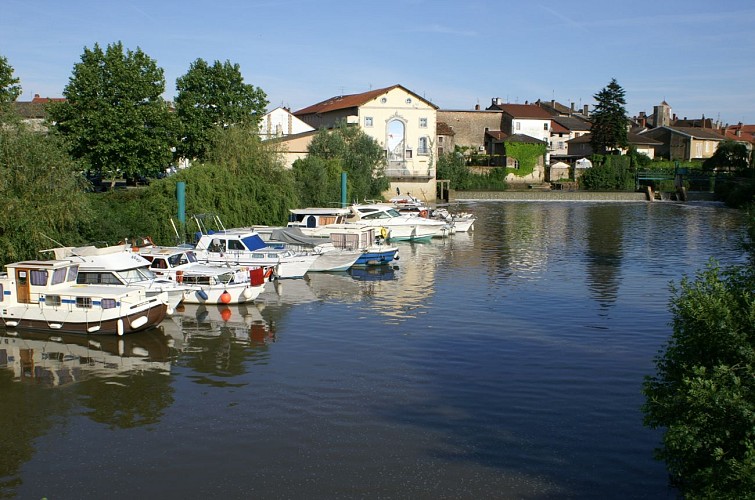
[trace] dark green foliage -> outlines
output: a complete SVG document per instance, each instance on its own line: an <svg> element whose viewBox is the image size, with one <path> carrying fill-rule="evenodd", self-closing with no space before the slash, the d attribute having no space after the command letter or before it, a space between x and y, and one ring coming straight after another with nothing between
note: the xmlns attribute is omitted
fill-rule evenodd
<svg viewBox="0 0 755 500"><path fill-rule="evenodd" d="M335 159L328 160L313 156L296 160L293 165L293 172L302 205L306 207L327 207L340 206L341 196L341 162Z"/></svg>
<svg viewBox="0 0 755 500"><path fill-rule="evenodd" d="M532 174L539 158L543 158L547 151L547 146L543 144L512 142L505 142L505 152L506 156L517 160L519 164L519 169L508 169L507 171L521 177Z"/></svg>
<svg viewBox="0 0 755 500"><path fill-rule="evenodd" d="M149 236L158 244L175 244L177 238L170 220L175 223L179 233L179 240L192 240L184 233L193 233L197 228L191 217L197 214L213 214L218 216L225 227L251 226L255 224L282 225L287 221L289 208L297 206L299 201L294 190L293 174L281 166L277 152L271 144L261 142L256 136L241 126L214 133L209 156L213 163L196 164L165 179L155 181L145 188L90 195L101 216L96 223L88 227L87 238L91 241L105 241L111 244L126 238ZM176 186L179 181L186 182L186 228L178 227Z"/></svg>
<svg viewBox="0 0 755 500"><path fill-rule="evenodd" d="M440 155L438 159L437 166L436 179L450 180L450 189L459 190L467 189L468 179L471 174L469 168L466 163L466 158L457 146L457 151Z"/></svg>
<svg viewBox="0 0 755 500"><path fill-rule="evenodd" d="M624 148L628 145L627 132L625 91L613 78L610 83L598 93L593 96L597 102L591 117L592 121L591 134L591 144L594 154L605 154L609 152Z"/></svg>
<svg viewBox="0 0 755 500"><path fill-rule="evenodd" d="M645 404L645 424L653 428L665 428L662 448L658 452L658 457L664 460L675 481L688 498L751 498L755 486L755 273L750 265L721 269L713 262L693 280L684 278L679 289L672 287L673 334L667 346L657 359L657 376L647 378L644 384Z"/></svg>
<svg viewBox="0 0 755 500"><path fill-rule="evenodd" d="M141 177L154 177L163 172L170 164L176 139L176 120L161 96L165 88L163 70L140 49L124 51L123 45L119 42L107 47L104 52L96 43L93 49L85 48L80 62L74 65L73 74L63 92L67 101L49 105L49 115L57 131L68 139L70 153L74 158L83 160L91 174L113 180L118 177L130 179Z"/></svg>
<svg viewBox="0 0 755 500"><path fill-rule="evenodd" d="M748 168L749 164L749 153L746 146L741 143L729 140L725 140L719 144L714 154L703 162L703 167L708 170L714 170L731 172L732 171L742 171Z"/></svg>
<svg viewBox="0 0 755 500"><path fill-rule="evenodd" d="M747 175L739 176L735 178L717 179L715 186L715 192L718 198L723 201L729 206L737 208L743 208L749 205L755 206L755 171L750 170Z"/></svg>
<svg viewBox="0 0 755 500"><path fill-rule="evenodd" d="M610 155L603 157L596 155L592 159L594 166L585 170L579 180L580 185L583 189L597 191L633 191L635 186L635 172L631 165L632 162L631 157L627 156Z"/></svg>
<svg viewBox="0 0 755 500"><path fill-rule="evenodd" d="M321 130L313 139L308 150L309 156L329 161L334 160L338 162L342 171L347 172L347 188L348 192L347 201L352 202L367 199L379 198L391 186L384 174L385 166L384 151L377 142L357 127L351 127L342 122L332 130ZM296 174L298 179L305 178L309 174L303 170L307 165L299 165L300 173ZM331 165L327 168L335 171L335 166ZM340 191L340 176L337 184Z"/></svg>
<svg viewBox="0 0 755 500"><path fill-rule="evenodd" d="M22 92L22 90L19 84L19 79L13 76L14 71L12 66L8 62L6 57L0 55L0 113L6 112L9 107L9 104L15 101Z"/></svg>
<svg viewBox="0 0 755 500"><path fill-rule="evenodd" d="M32 258L39 258L38 250L55 246L48 237L67 245L80 243L78 222L89 219L84 194L86 183L77 166L70 158L55 137L30 131L22 124L0 126L0 191L3 195L0 199L0 259L5 263Z"/></svg>
<svg viewBox="0 0 755 500"><path fill-rule="evenodd" d="M201 58L192 63L187 73L177 80L176 110L181 126L181 140L177 147L177 156L204 161L211 147L213 130L217 128L223 129L232 126L255 126L263 114L268 103L266 95L261 89L244 83L239 64L232 64L229 60L222 63L216 60L211 66Z"/></svg>

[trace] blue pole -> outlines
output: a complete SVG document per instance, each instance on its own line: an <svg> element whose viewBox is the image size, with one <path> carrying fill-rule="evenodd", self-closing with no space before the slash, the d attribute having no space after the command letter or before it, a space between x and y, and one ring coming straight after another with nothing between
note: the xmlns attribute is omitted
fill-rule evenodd
<svg viewBox="0 0 755 500"><path fill-rule="evenodd" d="M342 171L341 176L341 206L342 208L347 206L347 173Z"/></svg>
<svg viewBox="0 0 755 500"><path fill-rule="evenodd" d="M185 216L185 182L179 181L177 184L177 195L178 211L177 216L178 220L181 224L185 224L186 219Z"/></svg>

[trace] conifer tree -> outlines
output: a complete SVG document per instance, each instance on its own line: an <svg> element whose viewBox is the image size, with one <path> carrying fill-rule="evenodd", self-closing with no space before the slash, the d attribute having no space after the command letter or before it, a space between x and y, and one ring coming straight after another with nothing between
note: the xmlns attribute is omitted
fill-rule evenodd
<svg viewBox="0 0 755 500"><path fill-rule="evenodd" d="M614 78L610 83L599 92L593 96L597 102L592 117L593 121L591 129L591 144L594 154L605 154L628 146L625 102L625 92Z"/></svg>

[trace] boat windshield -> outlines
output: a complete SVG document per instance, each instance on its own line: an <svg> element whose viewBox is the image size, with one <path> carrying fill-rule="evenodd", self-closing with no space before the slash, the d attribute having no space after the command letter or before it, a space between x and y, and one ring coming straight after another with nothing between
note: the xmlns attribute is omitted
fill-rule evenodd
<svg viewBox="0 0 755 500"><path fill-rule="evenodd" d="M121 271L117 273L126 284L148 280L155 279L155 274L150 270L145 267L143 268L138 268Z"/></svg>
<svg viewBox="0 0 755 500"><path fill-rule="evenodd" d="M390 216L387 212L381 211L377 211L379 212L375 212L362 216L362 219L366 220L381 219L386 219L391 218L391 214Z"/></svg>

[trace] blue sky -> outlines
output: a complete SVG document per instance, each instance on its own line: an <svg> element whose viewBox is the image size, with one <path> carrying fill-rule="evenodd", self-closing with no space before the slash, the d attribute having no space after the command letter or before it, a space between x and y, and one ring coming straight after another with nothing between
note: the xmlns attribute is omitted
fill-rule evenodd
<svg viewBox="0 0 755 500"><path fill-rule="evenodd" d="M626 92L628 114L634 116L666 100L678 117L709 117L725 123L755 123L755 1L733 0L723 3L696 0L574 1L412 0L261 0L199 1L3 0L0 9L0 54L8 59L25 92L19 99L26 102L36 95L60 97L84 48L121 41L127 49L140 48L165 70L166 100L175 97L175 82L197 58L239 63L245 81L266 91L271 109L282 104L296 110L339 94L349 94L400 84L444 109L486 108L495 96L512 103L554 99L566 105L594 104L593 95L615 78Z"/></svg>

